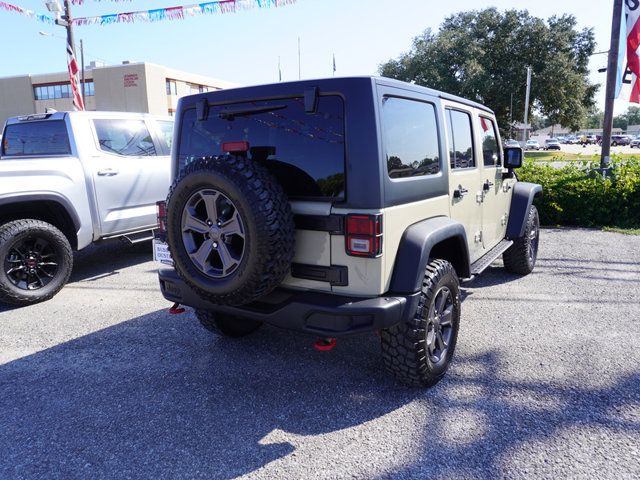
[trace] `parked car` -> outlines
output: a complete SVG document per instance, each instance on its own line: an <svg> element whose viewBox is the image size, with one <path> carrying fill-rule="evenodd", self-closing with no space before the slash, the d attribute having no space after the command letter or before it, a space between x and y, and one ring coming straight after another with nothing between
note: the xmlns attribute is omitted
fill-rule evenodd
<svg viewBox="0 0 640 480"><path fill-rule="evenodd" d="M257 329L263 322L317 336L317 349L330 349L338 336L379 331L384 364L402 383L430 387L443 377L452 359L458 334L461 303L460 280L480 273L501 255L507 270L524 276L533 270L537 256L539 219L533 200L542 186L518 181L512 169L521 166L523 154L521 147L502 148L494 112L483 105L431 89L384 78L360 77L299 81L216 91L181 98L176 116L180 133L172 155L173 184L167 202L159 204L161 232L155 244L156 257L173 266L158 270L162 295L172 302L193 307L202 326L218 335L241 337ZM473 149L477 138L482 149Z"/></svg>
<svg viewBox="0 0 640 480"><path fill-rule="evenodd" d="M611 146L625 145L629 145L631 143L631 139L629 136L625 135L612 135L611 138Z"/></svg>
<svg viewBox="0 0 640 480"><path fill-rule="evenodd" d="M4 269L0 274L0 302L25 305L49 299L62 288L70 276L73 260L72 251L80 250L101 239L121 236L133 242L152 238L157 223L155 202L166 197L170 176L170 147L173 131L173 119L140 114L103 112L57 112L8 118L4 128L0 165L0 264Z"/></svg>
<svg viewBox="0 0 640 480"><path fill-rule="evenodd" d="M596 144L597 142L597 136L592 134L588 135L586 135L586 139L588 144Z"/></svg>
<svg viewBox="0 0 640 480"><path fill-rule="evenodd" d="M545 144L544 149L547 150L561 150L561 148L560 144L556 138L549 138L545 140Z"/></svg>
<svg viewBox="0 0 640 480"><path fill-rule="evenodd" d="M507 147L520 147L520 146L519 142L513 139L508 139L510 140L506 140L504 146Z"/></svg>
<svg viewBox="0 0 640 480"><path fill-rule="evenodd" d="M525 145L525 150L536 150L536 151L540 149L540 146L537 140L528 140Z"/></svg>

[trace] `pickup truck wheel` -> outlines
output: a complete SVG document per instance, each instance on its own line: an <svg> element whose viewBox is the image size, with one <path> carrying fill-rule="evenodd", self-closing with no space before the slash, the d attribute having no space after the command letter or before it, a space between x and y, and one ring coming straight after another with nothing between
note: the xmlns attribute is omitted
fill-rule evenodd
<svg viewBox="0 0 640 480"><path fill-rule="evenodd" d="M68 240L63 233L51 224L39 220L22 219L9 222L0 227L0 258L2 262L2 269L0 273L0 301L15 305L24 306L50 299L66 284L71 273L73 263L72 250Z"/></svg>
<svg viewBox="0 0 640 480"><path fill-rule="evenodd" d="M170 191L167 201L167 241L178 275L202 298L216 304L237 305L249 303L270 292L280 284L290 269L294 251L294 224L289 202L281 187L265 168L242 156L228 155L197 160L188 165L176 180Z"/></svg>
<svg viewBox="0 0 640 480"><path fill-rule="evenodd" d="M262 322L250 319L212 312L198 309L195 313L202 326L211 332L221 336L225 336L233 338L239 338L248 335L258 329L262 324Z"/></svg>
<svg viewBox="0 0 640 480"><path fill-rule="evenodd" d="M427 264L417 308L411 319L380 332L383 360L386 367L401 382L412 386L427 387L435 385L445 374L453 356L457 340L460 317L460 294L458 277L453 267L448 261L436 259Z"/></svg>
<svg viewBox="0 0 640 480"><path fill-rule="evenodd" d="M532 272L536 263L539 240L539 217L538 212L535 206L531 205L527 218L527 222L523 237L516 239L513 244L503 255L504 268L509 272L522 275L526 275Z"/></svg>

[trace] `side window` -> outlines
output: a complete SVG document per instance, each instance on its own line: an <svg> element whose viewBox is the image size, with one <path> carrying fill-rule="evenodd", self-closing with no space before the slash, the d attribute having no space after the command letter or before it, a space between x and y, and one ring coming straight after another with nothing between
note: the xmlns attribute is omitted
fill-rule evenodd
<svg viewBox="0 0 640 480"><path fill-rule="evenodd" d="M157 122L159 127L162 138L165 142L169 150L171 149L173 141L174 123L175 122L169 121L158 120Z"/></svg>
<svg viewBox="0 0 640 480"><path fill-rule="evenodd" d="M449 125L450 137L449 161L452 169L469 168L473 168L476 166L473 148L473 139L471 123L471 116L469 113L456 110L447 109L447 121Z"/></svg>
<svg viewBox="0 0 640 480"><path fill-rule="evenodd" d="M481 130L482 148L484 166L492 167L497 166L499 167L502 164L497 132L495 124L491 119L481 116L479 117Z"/></svg>
<svg viewBox="0 0 640 480"><path fill-rule="evenodd" d="M144 122L140 120L100 119L95 119L94 123L98 138L100 149L106 152L126 156L151 156L156 155L156 150L149 132Z"/></svg>
<svg viewBox="0 0 640 480"><path fill-rule="evenodd" d="M440 170L439 146L435 107L430 103L393 97L384 97L383 102L382 118L383 136L389 177L393 179L437 174Z"/></svg>

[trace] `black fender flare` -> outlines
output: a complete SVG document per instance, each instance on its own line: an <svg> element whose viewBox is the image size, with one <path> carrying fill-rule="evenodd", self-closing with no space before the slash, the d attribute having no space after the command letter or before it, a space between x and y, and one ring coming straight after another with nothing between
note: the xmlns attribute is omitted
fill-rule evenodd
<svg viewBox="0 0 640 480"><path fill-rule="evenodd" d="M524 234L526 223L527 215L535 197L542 195L542 186L538 184L523 182L518 182L513 186L513 191L506 234L506 238L511 240L521 238Z"/></svg>
<svg viewBox="0 0 640 480"><path fill-rule="evenodd" d="M408 294L417 292L421 288L425 270L430 258L433 248L444 242L451 251L453 255L445 255L444 259L452 263L459 277L466 278L471 277L470 270L469 254L465 229L462 224L447 217L436 217L421 221L410 226L404 232L400 242L395 260L390 286L390 292ZM437 258L444 258L440 254Z"/></svg>

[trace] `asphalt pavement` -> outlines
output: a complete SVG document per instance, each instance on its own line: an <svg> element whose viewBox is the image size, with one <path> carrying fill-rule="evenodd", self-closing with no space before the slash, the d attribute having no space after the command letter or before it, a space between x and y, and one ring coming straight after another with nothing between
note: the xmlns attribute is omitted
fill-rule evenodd
<svg viewBox="0 0 640 480"><path fill-rule="evenodd" d="M476 280L465 284L461 329L454 364L443 381L428 391L399 386L383 369L379 353L379 340L374 334L341 340L331 353L316 353L308 336L266 327L241 341L216 338L200 327L191 313L168 315L169 304L160 296L149 244L123 248L114 243L80 254L71 282L50 302L24 308L0 307L0 479L204 478L422 478L640 478L640 237L580 229L546 229L542 231L538 263L533 274L523 278L505 273L498 261Z"/></svg>

